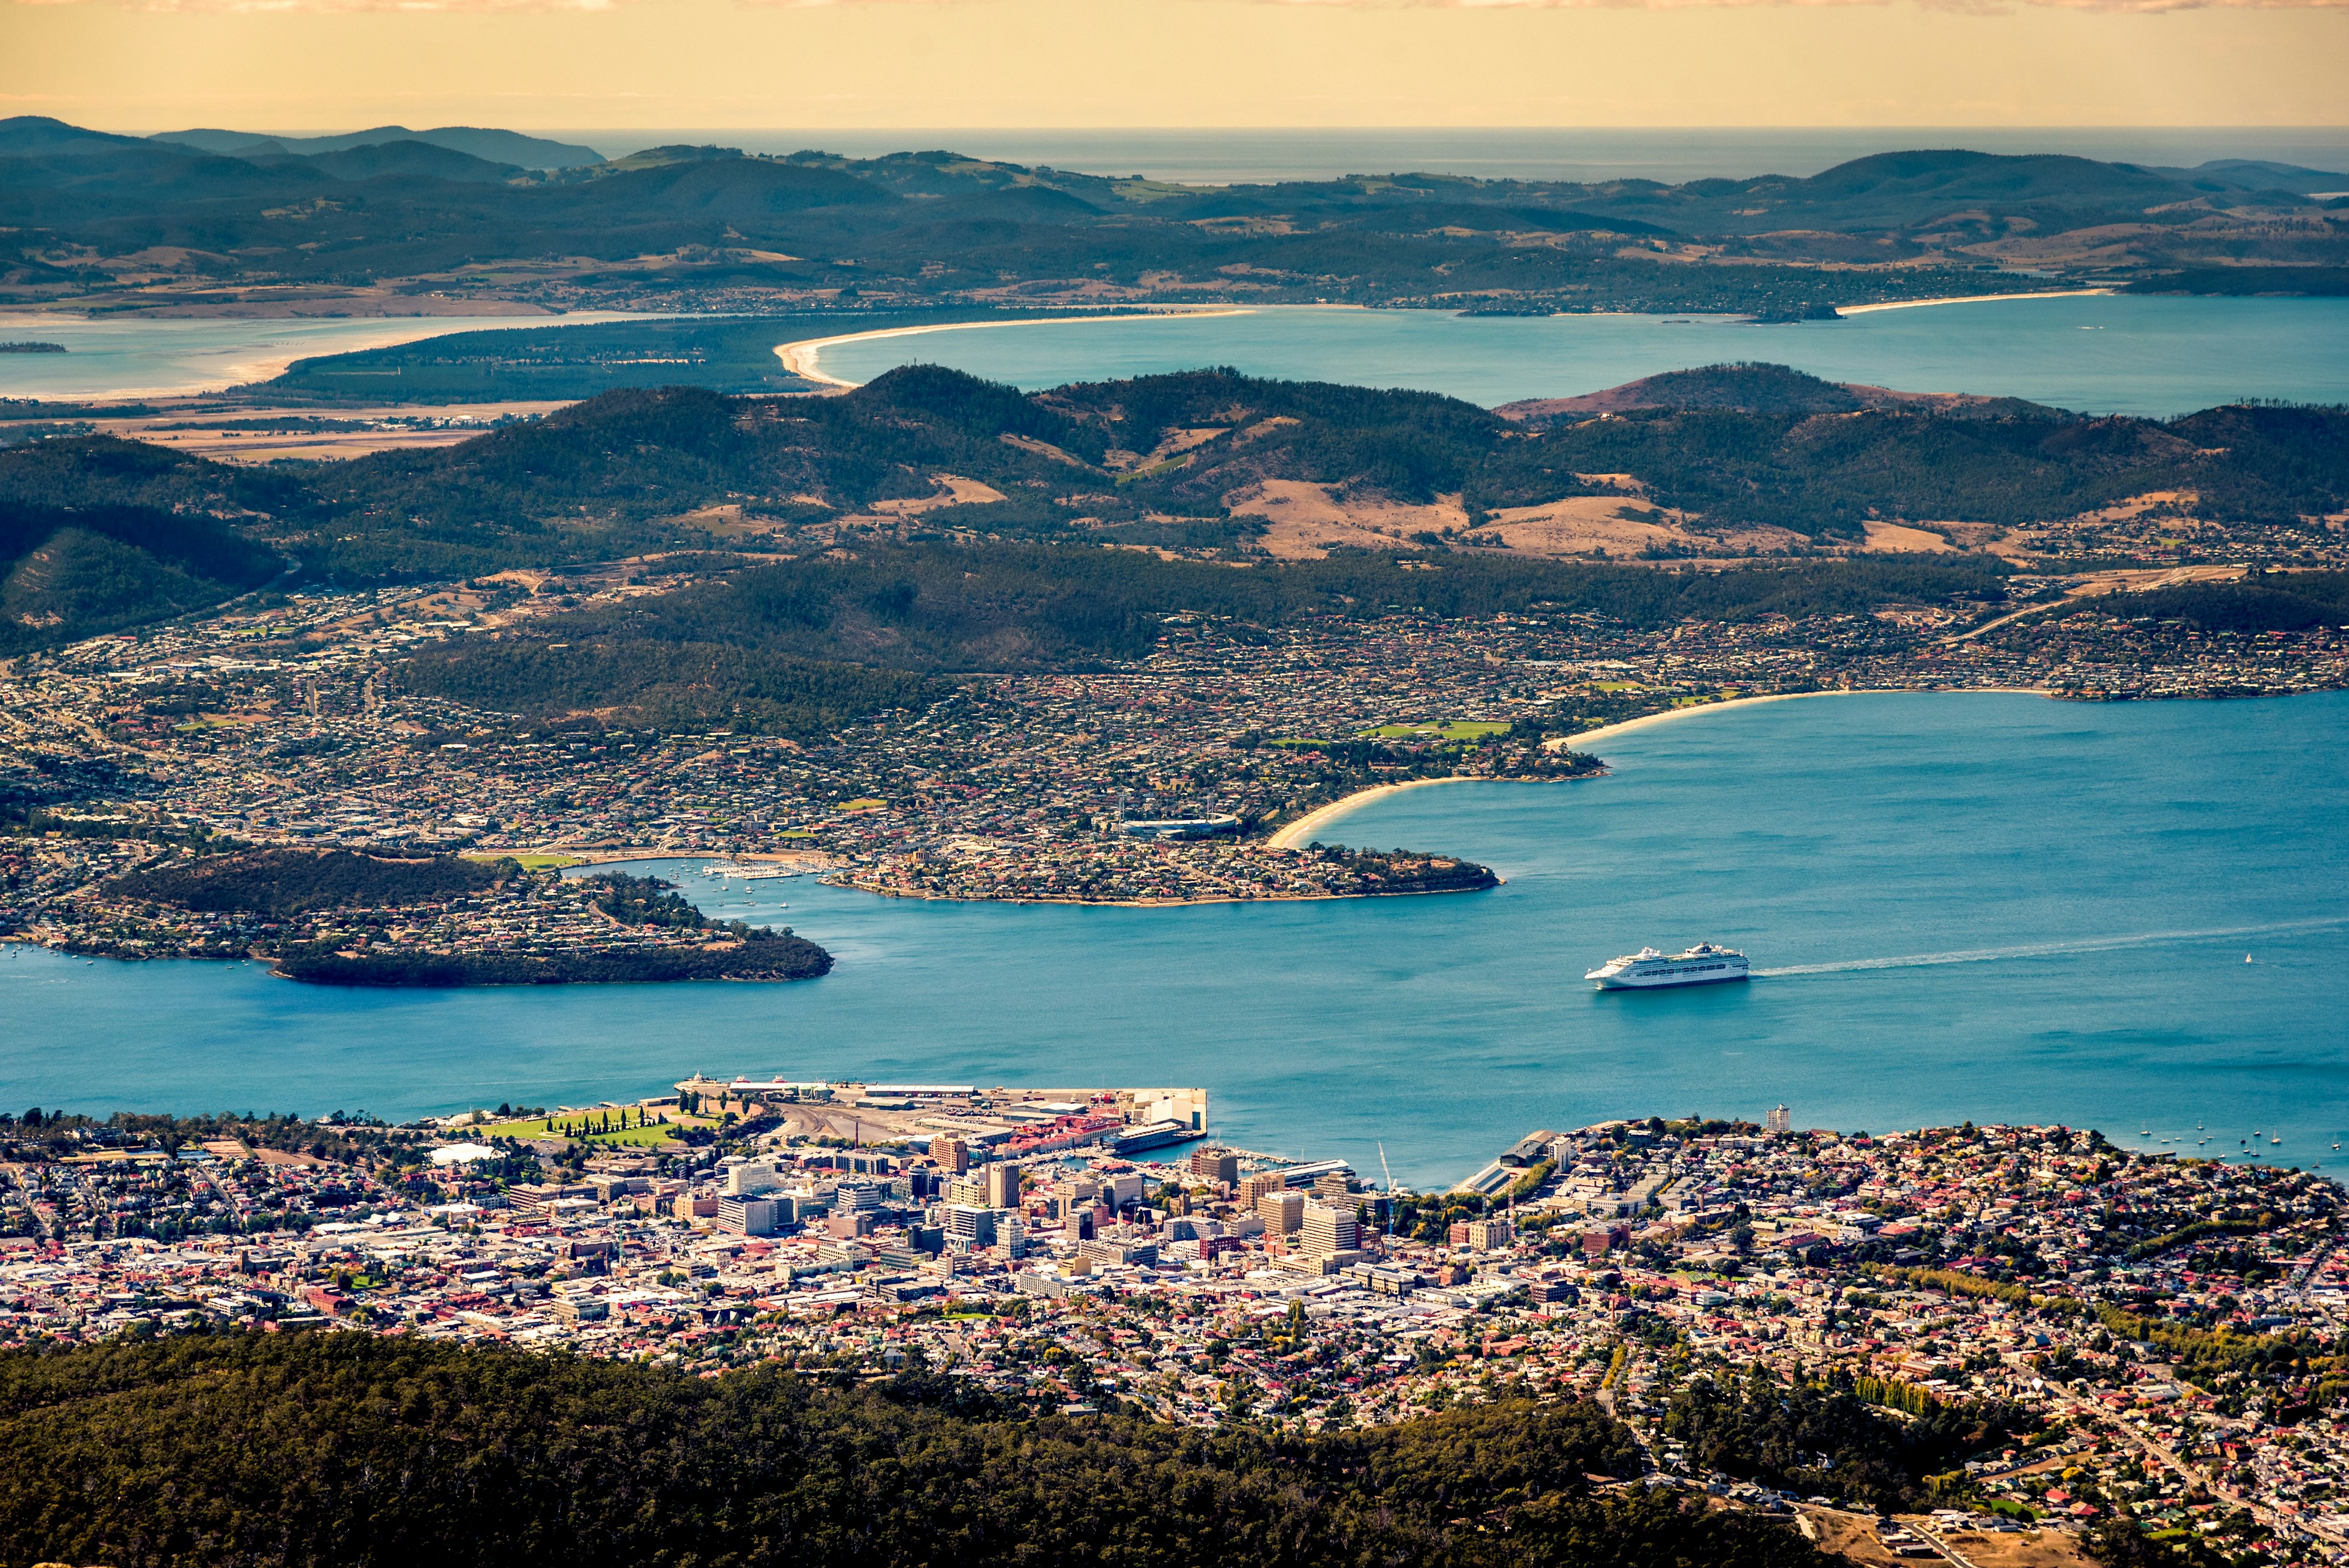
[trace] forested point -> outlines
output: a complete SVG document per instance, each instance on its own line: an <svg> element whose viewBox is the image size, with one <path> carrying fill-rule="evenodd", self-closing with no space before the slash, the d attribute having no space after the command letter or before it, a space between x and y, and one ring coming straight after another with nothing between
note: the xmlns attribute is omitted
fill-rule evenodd
<svg viewBox="0 0 2349 1568"><path fill-rule="evenodd" d="M554 984L651 983L704 981L777 982L817 978L830 971L833 961L828 950L795 934L755 929L734 945L697 948L636 948L533 954L506 952L304 951L286 953L274 961L277 973L309 983L358 987L446 988Z"/></svg>
<svg viewBox="0 0 2349 1568"><path fill-rule="evenodd" d="M314 1564L507 1568L518 1563L916 1565L1002 1563L1238 1568L1404 1563L1473 1568L1790 1568L1831 1563L1784 1521L1711 1508L1673 1490L1601 1490L1645 1468L1630 1434L1590 1404L1504 1401L1375 1429L1321 1433L1168 1427L1108 1404L1098 1416L1041 1415L947 1376L918 1375L878 1382L770 1367L705 1380L644 1365L324 1332L187 1338L0 1355L0 1562L104 1563L119 1568Z"/></svg>

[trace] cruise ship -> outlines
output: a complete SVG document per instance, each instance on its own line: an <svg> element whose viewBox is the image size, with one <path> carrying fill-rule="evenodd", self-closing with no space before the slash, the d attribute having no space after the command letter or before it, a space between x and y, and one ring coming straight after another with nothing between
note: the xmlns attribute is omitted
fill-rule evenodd
<svg viewBox="0 0 2349 1568"><path fill-rule="evenodd" d="M1600 989L1647 989L1743 981L1749 979L1748 961L1743 952L1702 942L1677 955L1667 955L1650 946L1634 954L1619 957L1585 975Z"/></svg>

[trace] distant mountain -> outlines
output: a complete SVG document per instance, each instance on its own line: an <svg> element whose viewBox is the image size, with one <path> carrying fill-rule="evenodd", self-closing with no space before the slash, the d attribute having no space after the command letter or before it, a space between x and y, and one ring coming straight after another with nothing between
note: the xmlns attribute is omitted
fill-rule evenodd
<svg viewBox="0 0 2349 1568"><path fill-rule="evenodd" d="M498 129L446 127L419 131L398 126L386 126L356 132L310 138L217 130L195 130L159 134L150 140L192 146L203 151L235 156L279 151L305 155L340 152L397 141L421 142L495 163L511 164L523 169L559 170L598 164L605 161L595 150Z"/></svg>
<svg viewBox="0 0 2349 1568"><path fill-rule="evenodd" d="M2192 184L2216 184L2229 189L2253 192L2282 192L2302 195L2349 191L2349 174L2323 171L2269 161L2216 160L2190 168L2154 168L2150 171Z"/></svg>
<svg viewBox="0 0 2349 1568"><path fill-rule="evenodd" d="M139 291L152 283L151 252L175 252L181 272L242 286L440 285L460 268L492 297L523 297L549 281L485 277L502 260L554 264L579 303L723 312L828 306L1102 305L1157 300L1346 304L1512 314L1602 311L1739 314L1771 322L1821 318L1842 306L2045 288L2051 276L2196 289L2206 277L2230 293L2258 266L2251 292L2333 292L2344 215L2313 192L2334 176L2240 161L2176 172L2076 158L1920 149L1857 159L1810 177L1655 182L1489 181L1421 173L1205 188L1026 167L935 151L860 160L813 151L775 159L716 146L657 146L616 161L503 130L390 128L317 139L206 130L141 140L77 130L52 119L0 121L0 286Z"/></svg>
<svg viewBox="0 0 2349 1568"><path fill-rule="evenodd" d="M360 181L388 177L419 177L467 182L501 183L528 172L524 168L512 163L497 162L420 140L397 140L369 144L347 150L308 154L286 152L271 155L251 151L236 155L246 161L269 165L284 160L298 162L344 181Z"/></svg>

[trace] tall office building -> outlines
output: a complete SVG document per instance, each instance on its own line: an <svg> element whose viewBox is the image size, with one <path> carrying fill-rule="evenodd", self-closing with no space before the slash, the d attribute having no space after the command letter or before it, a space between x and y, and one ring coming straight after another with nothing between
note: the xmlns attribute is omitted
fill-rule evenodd
<svg viewBox="0 0 2349 1568"><path fill-rule="evenodd" d="M1263 1220L1268 1234L1288 1235L1296 1232L1302 1225L1306 1204L1302 1194L1282 1190L1266 1193L1256 1200L1256 1211Z"/></svg>
<svg viewBox="0 0 2349 1568"><path fill-rule="evenodd" d="M1301 1220L1303 1249L1307 1253L1324 1256L1358 1250L1361 1244L1360 1225L1352 1208L1316 1203L1303 1206Z"/></svg>
<svg viewBox="0 0 2349 1568"><path fill-rule="evenodd" d="M1188 1169L1192 1176L1209 1181L1236 1185L1238 1180L1238 1156L1227 1150L1202 1148L1193 1151L1189 1158Z"/></svg>
<svg viewBox="0 0 2349 1568"><path fill-rule="evenodd" d="M1008 1162L999 1162L987 1167L985 1200L987 1208L1017 1210L1021 1206L1021 1170L1018 1165Z"/></svg>
<svg viewBox="0 0 2349 1568"><path fill-rule="evenodd" d="M969 1148L957 1137L948 1135L941 1135L931 1139L929 1153L943 1171L952 1175L961 1175L970 1168Z"/></svg>
<svg viewBox="0 0 2349 1568"><path fill-rule="evenodd" d="M1253 1208L1265 1193L1285 1190L1287 1184L1285 1179L1279 1172L1254 1172L1240 1183L1240 1199L1245 1205Z"/></svg>

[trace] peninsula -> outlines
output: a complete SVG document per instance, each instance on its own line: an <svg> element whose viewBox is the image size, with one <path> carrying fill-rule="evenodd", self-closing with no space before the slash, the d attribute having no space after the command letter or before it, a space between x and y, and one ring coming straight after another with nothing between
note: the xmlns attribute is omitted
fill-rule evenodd
<svg viewBox="0 0 2349 1568"><path fill-rule="evenodd" d="M710 921L661 880L604 871L569 881L554 871L527 872L514 860L367 854L347 849L266 848L221 853L201 839L181 848L147 845L117 853L124 874L81 883L32 909L19 937L78 954L138 960L163 958L263 959L284 977L321 985L429 987L716 980L782 981L815 978L831 968L830 954L790 931Z"/></svg>

